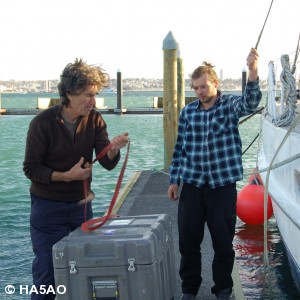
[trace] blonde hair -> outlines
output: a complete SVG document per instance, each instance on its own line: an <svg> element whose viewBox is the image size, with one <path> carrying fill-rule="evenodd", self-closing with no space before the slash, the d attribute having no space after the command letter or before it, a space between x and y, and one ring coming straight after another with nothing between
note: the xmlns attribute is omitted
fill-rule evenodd
<svg viewBox="0 0 300 300"><path fill-rule="evenodd" d="M214 69L212 68L216 67L211 64L211 63L204 61L201 65L194 70L192 74L189 75L192 80L198 79L200 77L204 74L208 74L209 77L211 81L218 81L218 77Z"/></svg>

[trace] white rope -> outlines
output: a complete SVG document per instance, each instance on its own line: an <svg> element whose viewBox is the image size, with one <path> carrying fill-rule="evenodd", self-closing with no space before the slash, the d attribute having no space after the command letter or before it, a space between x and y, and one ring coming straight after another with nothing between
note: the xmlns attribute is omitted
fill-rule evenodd
<svg viewBox="0 0 300 300"><path fill-rule="evenodd" d="M300 158L300 153L298 153L282 161L272 165L271 168L271 170L273 170L280 167L285 165L295 160ZM255 175L268 171L269 167L268 167L255 171L252 170L254 169L249 170L244 172L244 176L248 176Z"/></svg>

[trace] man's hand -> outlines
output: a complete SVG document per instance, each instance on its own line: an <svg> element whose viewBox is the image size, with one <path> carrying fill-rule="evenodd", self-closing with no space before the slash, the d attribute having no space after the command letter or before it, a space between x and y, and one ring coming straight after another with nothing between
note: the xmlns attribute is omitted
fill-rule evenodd
<svg viewBox="0 0 300 300"><path fill-rule="evenodd" d="M129 140L128 136L128 132L124 132L124 133L114 137L115 138L112 138L110 142L111 142L112 146L110 150L109 150L107 154L109 159L112 161L113 161L118 154L119 150L124 147L125 147Z"/></svg>
<svg viewBox="0 0 300 300"><path fill-rule="evenodd" d="M84 159L82 156L78 163L73 166L69 171L63 172L54 171L52 174L51 179L53 181L65 181L67 182L75 180L84 180L90 177L92 172L92 165L86 162L83 167Z"/></svg>
<svg viewBox="0 0 300 300"><path fill-rule="evenodd" d="M174 184L172 184L169 186L168 193L168 197L172 200L178 200L179 197L177 196L178 190L178 185Z"/></svg>
<svg viewBox="0 0 300 300"><path fill-rule="evenodd" d="M251 48L251 50L247 58L247 65L249 70L249 74L248 79L250 81L256 81L258 78L258 58L259 56L256 49L255 48Z"/></svg>

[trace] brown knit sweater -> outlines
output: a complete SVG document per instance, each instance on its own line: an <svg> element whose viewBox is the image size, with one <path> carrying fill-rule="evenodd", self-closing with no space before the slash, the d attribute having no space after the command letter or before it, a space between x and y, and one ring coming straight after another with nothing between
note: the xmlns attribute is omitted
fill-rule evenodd
<svg viewBox="0 0 300 300"><path fill-rule="evenodd" d="M100 113L93 109L87 116L82 117L78 122L74 137L64 124L61 114L62 105L57 105L40 113L34 117L29 126L27 137L25 157L23 168L25 174L31 181L30 192L39 197L56 201L78 201L84 198L83 184L82 181L61 182L51 182L51 175L53 171L65 172L69 170L79 161L81 157L85 157L85 162L91 162L93 159L93 153L98 154L104 147L110 143L106 128L106 124ZM99 163L106 169L110 170L114 168L120 159L120 153L114 161L110 161L107 156L103 157ZM88 189L90 192L91 176L88 181Z"/></svg>

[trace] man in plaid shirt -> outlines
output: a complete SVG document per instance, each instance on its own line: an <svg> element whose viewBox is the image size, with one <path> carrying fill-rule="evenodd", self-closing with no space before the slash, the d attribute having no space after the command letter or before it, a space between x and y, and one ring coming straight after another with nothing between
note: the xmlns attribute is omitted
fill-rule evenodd
<svg viewBox="0 0 300 300"><path fill-rule="evenodd" d="M237 192L235 183L243 178L242 158L242 144L238 129L239 118L254 113L262 97L259 85L258 68L258 54L256 49L252 48L247 58L247 63L249 71L247 84L243 96L231 95L222 95L218 88L218 78L211 64L204 62L191 74L192 86L198 99L184 107L180 114L177 139L170 168L170 186L168 190L169 199L178 200L178 189L182 180L182 190L180 196L178 211L179 246L181 255L180 274L182 281L182 300L190 300L195 299L201 284L201 257L200 246L203 239L205 222L209 229L214 249L213 272L213 279L215 284L212 288L212 293L216 295L216 299L229 299L232 292L233 282L231 276L235 255L232 242L235 234Z"/></svg>

